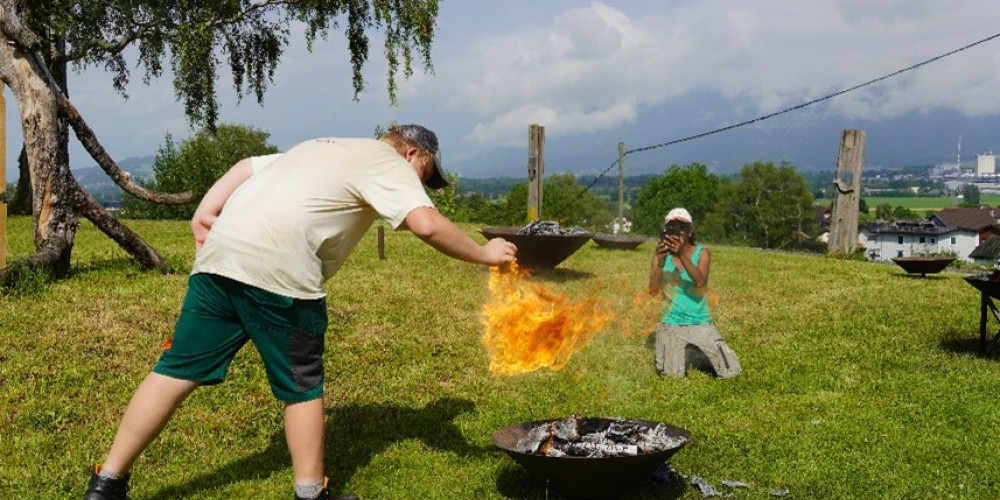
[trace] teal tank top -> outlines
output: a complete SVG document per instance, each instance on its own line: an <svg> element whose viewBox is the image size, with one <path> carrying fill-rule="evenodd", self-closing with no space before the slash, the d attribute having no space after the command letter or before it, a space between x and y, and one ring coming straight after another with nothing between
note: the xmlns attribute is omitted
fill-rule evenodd
<svg viewBox="0 0 1000 500"><path fill-rule="evenodd" d="M664 279L667 283L664 289L664 305L660 323L671 325L697 325L711 322L707 301L707 294L704 290L698 291L695 287L693 281L686 270L682 268L678 270L674 264L673 257L666 259L663 267ZM698 245L692 256L692 261L697 267L703 246Z"/></svg>

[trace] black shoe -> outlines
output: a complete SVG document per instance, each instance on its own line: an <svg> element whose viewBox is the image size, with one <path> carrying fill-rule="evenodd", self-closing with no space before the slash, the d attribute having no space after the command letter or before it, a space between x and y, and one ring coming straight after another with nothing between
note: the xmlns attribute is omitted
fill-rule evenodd
<svg viewBox="0 0 1000 500"><path fill-rule="evenodd" d="M127 496L129 475L123 477L118 479L111 479L98 476L102 466L98 465L93 472L86 492L82 500L129 500Z"/></svg>

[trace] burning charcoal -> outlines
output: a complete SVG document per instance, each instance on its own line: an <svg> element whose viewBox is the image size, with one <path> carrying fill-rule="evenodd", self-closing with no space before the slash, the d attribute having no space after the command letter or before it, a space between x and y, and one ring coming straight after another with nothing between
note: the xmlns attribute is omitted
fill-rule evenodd
<svg viewBox="0 0 1000 500"><path fill-rule="evenodd" d="M516 443L515 450L522 453L531 454L537 452L544 442L550 438L552 434L550 425L541 425L531 429L527 434Z"/></svg>
<svg viewBox="0 0 1000 500"><path fill-rule="evenodd" d="M749 485L746 483L724 479L719 481L721 485L731 488L749 488Z"/></svg>
<svg viewBox="0 0 1000 500"><path fill-rule="evenodd" d="M771 491L771 495L775 497L780 498L786 496L790 493L788 489L778 489Z"/></svg>
<svg viewBox="0 0 1000 500"><path fill-rule="evenodd" d="M702 478L697 476L693 476L690 482L691 485L695 486L704 497L710 497L721 496L721 493L712 485Z"/></svg>
<svg viewBox="0 0 1000 500"><path fill-rule="evenodd" d="M560 420L543 423L531 429L514 445L515 452L553 456L563 456L591 458L634 456L676 448L683 445L688 439L682 436L671 436L663 423L653 428L639 422L617 419L611 421L601 428L594 429L590 426L591 433L581 434L581 430L585 428L583 421L579 416L574 415Z"/></svg>
<svg viewBox="0 0 1000 500"><path fill-rule="evenodd" d="M574 415L561 420L555 423L554 434L556 438L562 441L576 441L580 439L580 435L578 429L578 418Z"/></svg>
<svg viewBox="0 0 1000 500"><path fill-rule="evenodd" d="M618 444L610 442L597 443L585 442L572 443L567 446L573 456L584 456L594 458L613 456L637 456L639 451L636 445Z"/></svg>
<svg viewBox="0 0 1000 500"><path fill-rule="evenodd" d="M611 422L607 431L607 439L617 442L627 442L634 439L639 435L641 430L646 429L646 427L635 423L619 420Z"/></svg>
<svg viewBox="0 0 1000 500"><path fill-rule="evenodd" d="M580 440L583 442L594 443L599 443L607 441L607 431L601 431L599 432L594 432L586 434L581 436Z"/></svg>

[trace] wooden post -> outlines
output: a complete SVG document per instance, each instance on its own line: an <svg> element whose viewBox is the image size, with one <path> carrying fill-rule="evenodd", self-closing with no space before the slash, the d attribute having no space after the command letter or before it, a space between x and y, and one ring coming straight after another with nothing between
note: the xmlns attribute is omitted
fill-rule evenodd
<svg viewBox="0 0 1000 500"><path fill-rule="evenodd" d="M0 196L0 267L6 265L8 244L7 212L6 193L6 149L7 145L6 136L6 104L3 92L4 86L0 84L0 178L2 181L4 192L3 196Z"/></svg>
<svg viewBox="0 0 1000 500"><path fill-rule="evenodd" d="M861 174L865 150L865 133L860 130L843 130L837 165L833 182L833 203L827 253L844 257L848 256L856 250L858 243L858 211L859 207Z"/></svg>
<svg viewBox="0 0 1000 500"><path fill-rule="evenodd" d="M618 142L618 218L613 233L617 234L620 232L624 232L624 177L624 147L623 142Z"/></svg>
<svg viewBox="0 0 1000 500"><path fill-rule="evenodd" d="M542 216L543 193L544 163L544 126L531 124L529 128L528 161L528 196L527 219L528 223Z"/></svg>

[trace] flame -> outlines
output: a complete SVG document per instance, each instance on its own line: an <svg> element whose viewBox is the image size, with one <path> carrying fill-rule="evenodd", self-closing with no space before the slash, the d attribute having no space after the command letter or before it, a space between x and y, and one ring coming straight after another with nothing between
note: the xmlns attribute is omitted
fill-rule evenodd
<svg viewBox="0 0 1000 500"><path fill-rule="evenodd" d="M526 271L517 267L516 262L505 268L491 268L489 284L490 299L483 307L482 322L485 328L483 342L490 357L489 370L495 374L516 374L529 372L545 367L555 370L562 369L574 353L586 346L597 332L613 318L613 314L600 304L596 295L583 301L573 302L564 295L554 293L539 284L525 281Z"/></svg>

